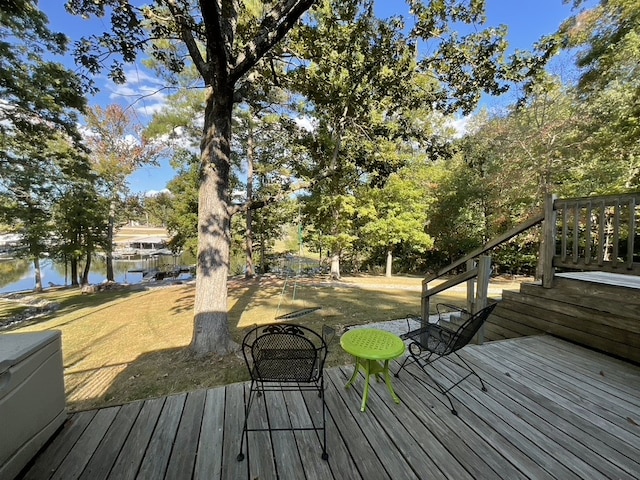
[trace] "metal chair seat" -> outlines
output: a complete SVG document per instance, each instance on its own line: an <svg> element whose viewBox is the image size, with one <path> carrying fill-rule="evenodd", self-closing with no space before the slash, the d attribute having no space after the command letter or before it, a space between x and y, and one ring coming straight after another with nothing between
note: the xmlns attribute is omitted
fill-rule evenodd
<svg viewBox="0 0 640 480"><path fill-rule="evenodd" d="M469 317L457 328L448 328L440 324L429 324L401 335L404 340L410 340L408 348L409 355L404 359L394 377L399 377L400 372L408 366L414 363L423 370L449 402L453 414L458 415L448 394L450 390L472 375L479 379L482 390L487 391L482 379L464 359L458 355L457 351L467 345L485 322L497 304L494 303L472 315L462 309L458 309ZM444 388L425 368L437 360L450 355L454 354L458 365L468 373L448 388ZM439 304L438 307L443 306L453 307L445 304ZM438 322L442 320L440 314Z"/></svg>
<svg viewBox="0 0 640 480"><path fill-rule="evenodd" d="M267 381L288 382L313 382L317 380L319 373L317 368L317 354L315 350L311 349L263 349L256 353L254 360L253 369L251 376L257 380L265 382Z"/></svg>

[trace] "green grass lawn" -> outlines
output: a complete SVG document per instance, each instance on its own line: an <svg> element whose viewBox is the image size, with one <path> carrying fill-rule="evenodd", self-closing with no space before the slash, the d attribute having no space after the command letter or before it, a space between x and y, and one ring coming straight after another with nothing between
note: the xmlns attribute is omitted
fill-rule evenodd
<svg viewBox="0 0 640 480"><path fill-rule="evenodd" d="M213 355L203 358L194 357L188 348L192 337L194 285L176 285L171 287L100 292L92 295L82 295L79 289L48 291L36 297L58 303L58 309L48 316L12 332L38 331L56 329L62 331L63 353L68 404L70 410L82 410L247 380L248 375L240 352L223 357ZM319 331L324 324L335 327L339 335L347 326L396 319L419 314L421 278L352 277L336 283L320 278L295 281L272 278L231 280L229 284L229 326L234 340L240 343L247 328L255 324L273 322L277 316L303 309L320 307L311 313L291 320ZM329 366L351 363L351 358L342 351L337 337L332 344L327 362ZM436 301L464 304L464 289L457 289L450 294L438 296ZM0 319L14 314L19 307L0 298Z"/></svg>

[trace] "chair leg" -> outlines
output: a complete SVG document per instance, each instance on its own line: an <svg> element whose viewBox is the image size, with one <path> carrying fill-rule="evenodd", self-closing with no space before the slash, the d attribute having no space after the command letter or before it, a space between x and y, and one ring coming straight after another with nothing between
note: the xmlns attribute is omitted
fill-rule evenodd
<svg viewBox="0 0 640 480"><path fill-rule="evenodd" d="M481 390L486 392L488 390L487 389L482 379L468 363L456 352L455 353L456 355L459 360L466 366L470 373L471 374L475 376L480 381L481 385Z"/></svg>
<svg viewBox="0 0 640 480"><path fill-rule="evenodd" d="M244 460L245 456L243 452L243 447L245 440L248 446L248 430L247 432L248 424L248 418L253 398L253 395L255 382L256 381L252 380L250 388L249 397L245 405L245 416L241 438L241 442L239 452L236 458L239 462ZM261 394L258 388L257 394Z"/></svg>
<svg viewBox="0 0 640 480"><path fill-rule="evenodd" d="M328 455L326 447L327 443L326 436L326 404L324 392L324 385L323 378L321 378L321 388L322 394L321 392L322 408L322 426L323 434L322 447L322 451L321 458L326 461L328 460Z"/></svg>
<svg viewBox="0 0 640 480"><path fill-rule="evenodd" d="M450 405L450 410L452 414L457 416L458 414L448 393L456 384L446 390L427 370L426 367L428 366L436 360L442 357L438 357L431 361L425 361L421 362L416 359L416 363L418 364L425 374L433 383L441 393L445 396L448 401ZM431 356L429 354L428 360Z"/></svg>
<svg viewBox="0 0 640 480"><path fill-rule="evenodd" d="M482 379L475 371L457 352L453 352L460 361L464 366L459 364L460 367L466 369L468 373L460 378L457 382L453 383L449 388L445 389L430 375L427 373L440 390L447 398L450 404L451 408L451 412L455 415L457 415L457 412L449 395L448 392L472 375L478 378L481 384L482 391L487 391L486 387Z"/></svg>
<svg viewBox="0 0 640 480"><path fill-rule="evenodd" d="M404 359L400 365L399 369L394 373L394 377L399 378L399 375L402 370L407 366L407 363L411 358L414 363L416 361L413 357L412 355L407 355Z"/></svg>

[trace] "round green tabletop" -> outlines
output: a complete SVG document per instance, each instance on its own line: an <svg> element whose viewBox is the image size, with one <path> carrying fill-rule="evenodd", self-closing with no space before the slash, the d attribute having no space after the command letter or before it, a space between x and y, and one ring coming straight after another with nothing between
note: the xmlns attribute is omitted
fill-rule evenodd
<svg viewBox="0 0 640 480"><path fill-rule="evenodd" d="M348 353L358 358L370 360L389 360L397 357L404 353L405 349L405 344L398 336L386 331L375 329L353 329L343 334L340 339L341 347Z"/></svg>

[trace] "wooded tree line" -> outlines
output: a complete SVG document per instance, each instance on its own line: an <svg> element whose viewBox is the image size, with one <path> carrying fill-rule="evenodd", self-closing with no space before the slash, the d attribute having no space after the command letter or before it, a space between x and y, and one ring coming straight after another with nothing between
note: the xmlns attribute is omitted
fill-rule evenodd
<svg viewBox="0 0 640 480"><path fill-rule="evenodd" d="M619 32L616 28L632 24L638 9L624 2L588 11L568 20L556 35L542 42L577 49L577 65L581 68L577 81L565 82L550 73L540 73L522 96L522 101L500 111L476 113L461 138L448 117L425 107L410 90L425 78L415 72L414 52L410 50L398 65L389 51L375 53L376 22L369 12L351 10L341 26L334 10L322 14L311 39L296 31L282 47L300 53L311 44L319 53L306 68L280 72L279 87L270 92L271 98L253 98L263 105L244 105L237 108L234 152L236 177L234 189L248 192L244 200L268 202L266 208L238 212L238 217L249 214L253 219L235 218L234 250L242 250L248 237L263 254L284 231L263 217L275 214L277 226L287 223L304 226L304 245L344 263L350 272L384 268L389 272L421 273L443 266L537 212L547 191L566 197L638 190L638 106L637 47L634 42L635 31ZM176 183L191 178L190 193L174 196L175 212L169 211L168 223L195 250L197 204L195 194L197 161L183 157L183 164L193 168L181 171ZM536 264L538 237L530 233L497 250L495 261L498 271L532 274ZM625 54L605 68L601 56L593 51L605 33L618 39L614 49ZM177 114L185 105L182 95L153 125L162 132L175 127ZM294 198L269 204L279 191L299 193ZM302 114L313 127L305 129L291 123ZM184 224L185 206L191 204L191 223ZM397 117L389 116L388 102L402 112ZM268 169L273 176L257 175L256 169ZM405 83L394 82L404 74L412 80ZM351 30L362 43L346 38ZM357 107L349 104L349 94L357 98ZM171 191L185 191L180 185L171 186ZM341 117L351 107L357 112ZM366 91L367 101L356 96ZM341 274L334 263L332 273Z"/></svg>
<svg viewBox="0 0 640 480"><path fill-rule="evenodd" d="M112 30L78 42L73 53L86 70L80 78L63 69L46 80L53 90L49 104L42 104L49 96L34 95L42 80L44 50L64 50L64 37L46 31L46 21L32 0L13 0L3 9L0 24L0 88L9 122L1 122L1 220L28 233L34 259L46 248L39 243L54 221L61 254L87 258L98 245L108 252L119 201L127 201L125 176L138 165L158 158L158 137L171 153L177 175L168 187L172 193L146 200L146 210L160 217L174 235L174 246L198 254L194 350L200 353L231 350L226 321L226 279L233 250L246 251L247 275L253 274L287 224L302 225L304 243L330 259L331 273L339 277L341 269L362 270L385 265L388 270L421 273L454 259L514 225L540 207L545 192L574 196L637 190L640 173L640 74L640 6L633 0L604 1L593 9L581 11L582 0L575 1L576 13L554 35L541 39L534 50L507 56L506 29L484 27L484 1L407 1L414 17L376 18L373 1L157 1L141 9L126 2L72 0L67 5L70 13L110 17ZM146 65L178 90L144 132L127 131L138 140L111 149L107 140L127 113L95 110L87 118L92 134L82 143L72 112L85 112L84 94L94 88L91 77L101 71L108 56L116 53L108 71L114 81L124 81L124 64L146 55ZM529 272L538 240L531 234L503 247L494 260L502 270ZM576 52L578 72L575 81L565 82L544 70L549 60L569 48ZM482 95L503 93L510 89L519 93L519 100L506 110L476 113ZM21 62L33 34L41 36L42 51ZM464 136L454 130L452 119L475 112ZM30 139L35 128L46 128L39 147ZM13 69L26 69L23 79L4 73ZM17 37L26 50L16 49Z"/></svg>

